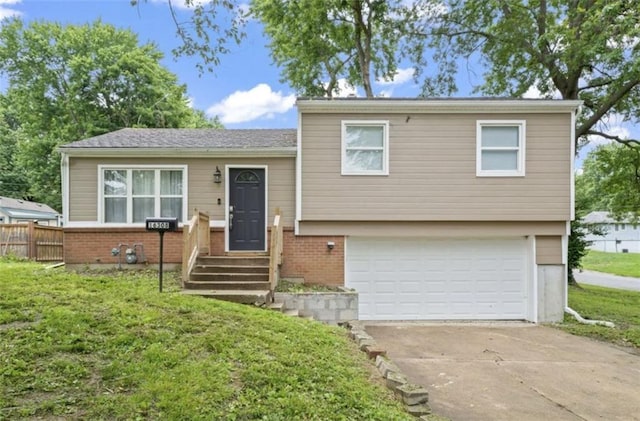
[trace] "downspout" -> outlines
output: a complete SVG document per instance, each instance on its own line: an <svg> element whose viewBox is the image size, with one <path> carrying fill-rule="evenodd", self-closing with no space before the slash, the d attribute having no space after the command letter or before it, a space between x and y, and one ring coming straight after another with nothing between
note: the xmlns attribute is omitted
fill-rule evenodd
<svg viewBox="0 0 640 421"><path fill-rule="evenodd" d="M66 152L61 152L61 182L62 202L62 206L60 220L62 226L67 226L69 218L69 157Z"/></svg>
<svg viewBox="0 0 640 421"><path fill-rule="evenodd" d="M567 306L566 308L565 306L565 312L571 315L580 323L590 325L600 325L612 328L616 327L615 326L615 324L609 321L591 320L584 319L581 315L574 310Z"/></svg>
<svg viewBox="0 0 640 421"><path fill-rule="evenodd" d="M570 174L571 186L570 195L571 211L570 220L566 224L566 234L562 237L563 247L562 246L563 254L562 259L564 264L565 272L565 301L564 312L569 314L575 318L580 323L590 325L599 325L614 328L615 324L609 321L593 320L584 319L578 312L569 307L568 302L568 238L571 232L571 221L575 219L575 170L574 165L576 149L575 129L577 117L580 112L580 108L571 113L571 159Z"/></svg>

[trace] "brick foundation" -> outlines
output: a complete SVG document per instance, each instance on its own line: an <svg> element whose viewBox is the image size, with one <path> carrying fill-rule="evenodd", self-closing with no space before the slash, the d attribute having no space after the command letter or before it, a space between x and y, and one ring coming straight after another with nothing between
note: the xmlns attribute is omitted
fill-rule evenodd
<svg viewBox="0 0 640 421"><path fill-rule="evenodd" d="M292 228L285 228L284 235L283 263L280 274L284 278L303 278L307 284L344 285L344 236L295 236ZM138 243L143 244L145 256L149 264L157 264L159 260L159 234L155 232L148 232L143 228L64 228L64 244L65 264L73 265L117 264L119 258L112 255L111 250L121 244L127 244L129 248ZM167 232L164 236L164 262L170 264L181 264L183 242L181 230L174 232ZM211 228L211 255L224 255L224 228ZM328 250L327 244L330 240L336 244L333 250ZM121 256L122 261L125 266L125 256ZM120 252L124 253L124 246Z"/></svg>
<svg viewBox="0 0 640 421"><path fill-rule="evenodd" d="M286 229L284 235L283 264L281 270L281 277L304 277L305 283L344 286L344 236L295 236L292 229ZM328 250L326 243L330 241L335 242L334 250Z"/></svg>
<svg viewBox="0 0 640 421"><path fill-rule="evenodd" d="M159 234L155 232L148 232L143 228L64 228L64 247L65 263L70 265L81 264L117 264L119 257L111 255L111 250L118 247L121 243L133 248L133 244L139 243L143 244L144 253L149 264L157 264L159 260ZM180 263L182 255L182 231L168 232L164 234L163 248L164 262L169 263ZM120 257L124 264L124 256ZM125 248L120 251L124 254Z"/></svg>

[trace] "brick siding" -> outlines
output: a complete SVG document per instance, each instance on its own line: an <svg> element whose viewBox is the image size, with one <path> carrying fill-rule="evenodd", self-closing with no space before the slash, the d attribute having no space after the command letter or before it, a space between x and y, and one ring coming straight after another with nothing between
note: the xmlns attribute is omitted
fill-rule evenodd
<svg viewBox="0 0 640 421"><path fill-rule="evenodd" d="M284 235L283 264L281 270L281 277L304 277L305 283L344 286L344 236L295 236L292 229L286 229ZM334 250L328 250L327 245L329 241L335 242Z"/></svg>
<svg viewBox="0 0 640 421"><path fill-rule="evenodd" d="M292 228L285 228L284 235L283 264L281 270L281 277L304 278L306 283L331 285L344 285L344 236L295 236ZM157 264L159 260L159 234L155 232L148 232L143 228L64 228L64 246L65 262L70 265L85 264L89 265L102 264L117 264L119 257L111 255L111 250L122 243L133 249L133 244L142 244L148 264ZM164 236L164 263L181 263L183 241L181 230L174 232L167 232ZM224 228L211 228L211 255L224 255ZM335 242L333 251L326 248L329 241ZM124 254L125 247L120 251ZM124 255L120 258L125 262Z"/></svg>

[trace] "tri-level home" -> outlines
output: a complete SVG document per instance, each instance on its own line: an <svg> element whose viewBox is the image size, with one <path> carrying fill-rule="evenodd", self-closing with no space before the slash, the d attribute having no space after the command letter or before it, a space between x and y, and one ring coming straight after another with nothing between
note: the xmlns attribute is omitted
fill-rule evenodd
<svg viewBox="0 0 640 421"><path fill-rule="evenodd" d="M185 287L198 288L198 272L244 272L231 266L246 266L246 259L273 256L272 242L282 234L282 262L278 265L280 278L303 278L306 283L340 285L359 292L359 318L368 320L511 319L541 322L561 320L566 303L567 241L573 213L573 144L578 101L490 99L297 99L298 128L280 130L125 129L62 146L65 227L65 258L68 265L114 264L113 248L144 245L145 262L158 263L158 234L144 230L146 217L176 217L183 229L165 235L165 261L183 265ZM184 245L201 243L198 252L219 261L199 264ZM205 229L194 243L191 231L204 216ZM242 274L247 282L258 282L255 269ZM274 263L265 258L262 264L272 272ZM221 290L231 278L219 278Z"/></svg>

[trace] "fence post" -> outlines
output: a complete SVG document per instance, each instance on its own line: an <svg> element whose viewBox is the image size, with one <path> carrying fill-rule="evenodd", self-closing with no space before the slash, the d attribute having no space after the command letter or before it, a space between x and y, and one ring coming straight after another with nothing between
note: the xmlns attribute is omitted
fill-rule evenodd
<svg viewBox="0 0 640 421"><path fill-rule="evenodd" d="M27 241L28 243L28 259L32 260L36 260L37 256L37 250L36 245L37 241L35 233L35 222L29 220L28 225Z"/></svg>

